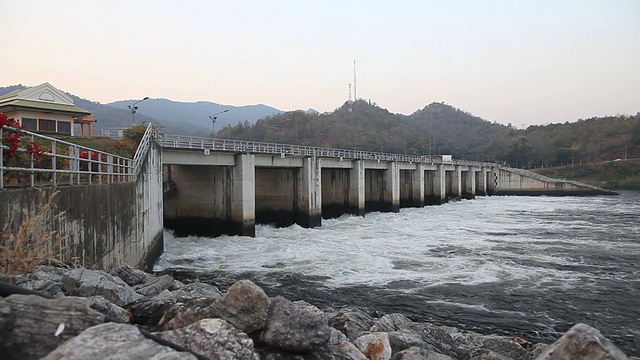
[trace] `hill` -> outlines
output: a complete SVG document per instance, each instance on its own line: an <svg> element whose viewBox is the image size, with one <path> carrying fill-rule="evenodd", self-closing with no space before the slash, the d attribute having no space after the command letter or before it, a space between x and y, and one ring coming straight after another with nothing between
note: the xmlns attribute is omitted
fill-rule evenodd
<svg viewBox="0 0 640 360"><path fill-rule="evenodd" d="M247 121L252 124L262 117L282 113L282 111L272 107L261 104L257 105L233 106L204 101L194 102L179 102L166 99L149 99L139 105L138 114L142 114L159 120L164 124L181 129L178 133L184 133L184 131L193 130L200 134L209 134L212 130L212 123L210 119L211 115L228 110L228 112L218 115L215 125L216 131L226 125L234 125L240 122ZM120 109L125 109L137 100L122 100L108 104L109 106Z"/></svg>
<svg viewBox="0 0 640 360"><path fill-rule="evenodd" d="M139 105L139 109L135 116L135 124L146 123L153 123L159 126L163 132L167 133L193 135L209 135L212 129L212 124L209 116L227 109L230 111L220 115L216 123L216 130L225 125L247 121L252 124L262 117L283 112L273 107L262 105L232 106L206 102L197 102L193 103L179 102L163 99L150 99ZM73 100L76 106L92 112L96 115L97 120L94 126L94 135L100 135L103 128L129 127L131 123L131 111L126 107L137 100L123 100L108 104L103 104L82 98L73 94L67 93ZM15 90L26 88L22 85L13 85L5 87L0 87L0 96ZM308 112L313 113L315 110L309 108Z"/></svg>

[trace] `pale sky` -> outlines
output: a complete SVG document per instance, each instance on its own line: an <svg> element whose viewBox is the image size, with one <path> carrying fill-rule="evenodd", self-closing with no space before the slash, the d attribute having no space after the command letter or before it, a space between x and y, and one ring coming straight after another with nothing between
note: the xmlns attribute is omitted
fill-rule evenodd
<svg viewBox="0 0 640 360"><path fill-rule="evenodd" d="M266 104L284 110L315 108L321 112L334 110L348 100L348 84L353 82L353 60L357 59L357 95L395 113L409 114L434 101L442 101L491 121L518 126L569 121L596 116L639 113L640 109L640 0L466 1L301 1L271 1L53 0L0 0L0 86L21 84L30 86L48 82L64 91L101 103L146 97L186 101L208 101L232 105Z"/></svg>

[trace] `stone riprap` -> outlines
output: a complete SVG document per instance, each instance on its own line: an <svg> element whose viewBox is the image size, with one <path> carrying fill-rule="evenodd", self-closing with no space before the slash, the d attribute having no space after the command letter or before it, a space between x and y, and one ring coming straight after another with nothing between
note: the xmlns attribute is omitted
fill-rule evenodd
<svg viewBox="0 0 640 360"><path fill-rule="evenodd" d="M223 292L214 286L197 282L185 284L167 275L155 276L124 265L108 272L94 270L41 267L30 274L18 276L0 275L0 289L6 297L0 301L0 352L5 359L65 359L69 358L114 359L249 359L386 360L507 359L518 360L601 359L622 360L628 358L597 330L585 324L577 324L553 344L532 344L521 338L482 334L424 322L415 322L400 313L374 317L358 309L350 308L322 310L304 301L291 301L280 296L268 297L260 287L248 280L238 281ZM16 294L25 291L34 292L30 295Z"/></svg>

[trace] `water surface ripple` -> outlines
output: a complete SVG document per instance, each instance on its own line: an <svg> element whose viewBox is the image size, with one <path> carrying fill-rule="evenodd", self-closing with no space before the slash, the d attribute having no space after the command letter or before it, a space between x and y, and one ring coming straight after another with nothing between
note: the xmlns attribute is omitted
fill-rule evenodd
<svg viewBox="0 0 640 360"><path fill-rule="evenodd" d="M552 342L576 322L583 322L597 328L628 355L640 355L640 192L622 192L622 196L584 197L486 197L422 208L403 209L398 213L371 213L363 217L347 216L323 222L320 228L306 229L296 226L278 229L267 226L257 226L255 238L231 236L212 238L191 237L177 238L165 232L165 252L156 265L156 270L167 270L178 276L197 277L225 287L239 278L249 278L264 287L269 295L283 295L291 300L304 299L319 306L357 306L379 314L396 312L403 313L417 321L430 321L481 332L523 336L534 341Z"/></svg>

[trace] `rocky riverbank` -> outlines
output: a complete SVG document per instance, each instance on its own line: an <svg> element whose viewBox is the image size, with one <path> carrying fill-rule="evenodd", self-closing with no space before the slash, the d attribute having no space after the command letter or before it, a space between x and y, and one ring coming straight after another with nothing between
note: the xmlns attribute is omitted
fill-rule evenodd
<svg viewBox="0 0 640 360"><path fill-rule="evenodd" d="M375 317L353 308L333 309L320 309L301 300L267 296L261 288L249 280L238 281L223 291L211 285L197 282L185 284L167 275L155 276L127 266L121 266L109 272L86 269L69 269L42 267L25 276L0 275L0 354L7 359L306 359L393 359L402 360L425 359L507 359L522 360L545 359L626 359L628 358L597 330L584 324L577 324L553 344L532 344L521 338L481 334L423 322L415 322L398 313Z"/></svg>

